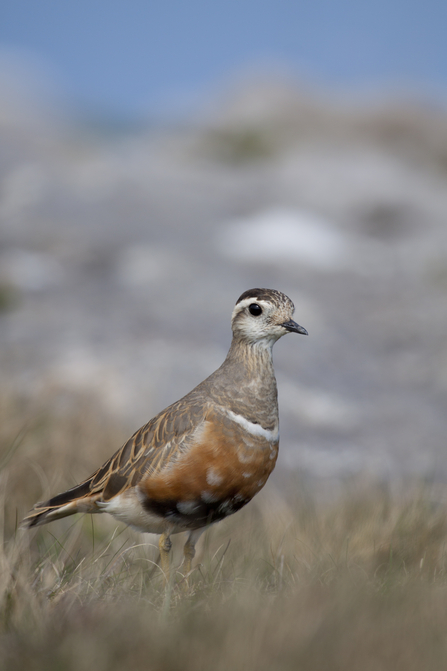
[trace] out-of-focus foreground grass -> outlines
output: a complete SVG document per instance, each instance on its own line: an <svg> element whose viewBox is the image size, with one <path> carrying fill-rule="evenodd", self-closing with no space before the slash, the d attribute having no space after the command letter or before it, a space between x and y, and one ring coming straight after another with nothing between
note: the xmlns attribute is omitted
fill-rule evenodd
<svg viewBox="0 0 447 671"><path fill-rule="evenodd" d="M25 403L3 397L0 428L2 546L0 552L0 666L5 671L24 669L31 671L110 671L126 669L267 671L288 669L358 671L447 669L447 520L443 489L413 484L404 487L376 486L359 479L345 483L336 494L327 495L321 485L313 492L301 480L292 478L280 496L271 484L243 511L210 529L199 545L194 570L187 585L178 571L171 591L165 592L158 567L155 538L136 534L105 516L75 516L29 532L17 528L19 521L35 501L70 486L94 469L118 447L127 434L88 403L81 403L74 411L64 410L59 398L57 411L45 414ZM175 537L173 566L180 566L183 536Z"/></svg>

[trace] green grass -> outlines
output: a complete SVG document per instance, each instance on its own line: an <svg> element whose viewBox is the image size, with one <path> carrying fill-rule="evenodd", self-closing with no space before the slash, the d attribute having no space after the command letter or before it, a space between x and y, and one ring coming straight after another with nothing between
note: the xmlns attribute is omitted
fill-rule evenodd
<svg viewBox="0 0 447 671"><path fill-rule="evenodd" d="M280 494L270 482L256 500L239 513L210 529L199 543L193 572L187 584L180 572L182 535L173 538L173 581L169 591L163 588L155 537L136 534L105 516L74 516L30 532L17 529L18 522L36 500L73 484L109 456L127 434L87 401L72 411L60 407L50 416L24 402L4 398L0 430L1 489L0 610L0 668L5 670L56 671L180 670L185 671L279 671L286 670L325 671L438 670L447 668L447 523L444 488L412 483L382 487L360 478L345 482L336 493L327 494L322 484L311 492L304 481L291 476ZM44 407L55 406L46 399L41 400Z"/></svg>

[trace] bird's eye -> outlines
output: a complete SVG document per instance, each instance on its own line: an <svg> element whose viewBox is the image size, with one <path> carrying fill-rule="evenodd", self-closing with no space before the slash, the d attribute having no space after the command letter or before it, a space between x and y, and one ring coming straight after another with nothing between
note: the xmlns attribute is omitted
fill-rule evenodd
<svg viewBox="0 0 447 671"><path fill-rule="evenodd" d="M249 312L254 316L258 316L262 314L262 309L258 304L254 303L249 306Z"/></svg>

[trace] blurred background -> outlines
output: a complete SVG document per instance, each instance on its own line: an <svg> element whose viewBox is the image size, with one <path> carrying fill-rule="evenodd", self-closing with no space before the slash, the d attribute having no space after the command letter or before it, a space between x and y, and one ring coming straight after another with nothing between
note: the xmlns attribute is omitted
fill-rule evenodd
<svg viewBox="0 0 447 671"><path fill-rule="evenodd" d="M230 315L237 297L249 287L271 287L286 292L296 304L296 320L309 330L309 338L287 337L275 346L281 417L282 452L277 470L292 469L321 481L364 472L379 479L408 474L445 480L447 474L447 96L446 3L441 0L314 1L270 0L69 1L0 1L0 359L2 399L14 397L61 413L83 400L130 431L187 392L222 363L230 343ZM94 445L90 446L92 467L98 466Z"/></svg>

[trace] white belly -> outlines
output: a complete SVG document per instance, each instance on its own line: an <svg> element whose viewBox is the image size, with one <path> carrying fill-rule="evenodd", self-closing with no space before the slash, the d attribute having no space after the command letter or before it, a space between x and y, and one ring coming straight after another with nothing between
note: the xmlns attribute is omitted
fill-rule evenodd
<svg viewBox="0 0 447 671"><path fill-rule="evenodd" d="M148 533L161 534L167 527L165 520L159 516L147 512L142 506L138 497L136 489L133 488L121 494L119 494L108 501L102 502L97 500L97 505L101 512L108 513L118 520L132 527L138 531Z"/></svg>

